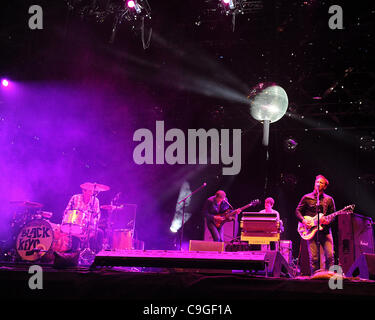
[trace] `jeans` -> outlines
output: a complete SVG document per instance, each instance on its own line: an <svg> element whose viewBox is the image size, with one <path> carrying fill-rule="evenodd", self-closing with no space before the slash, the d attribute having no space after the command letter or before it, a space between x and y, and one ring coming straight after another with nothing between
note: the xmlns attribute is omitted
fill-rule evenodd
<svg viewBox="0 0 375 320"><path fill-rule="evenodd" d="M222 226L219 230L213 222L208 222L207 220L207 227L209 230L211 234L214 241L217 242L224 242L224 230Z"/></svg>
<svg viewBox="0 0 375 320"><path fill-rule="evenodd" d="M327 233L320 232L319 235L320 246L321 260L321 265L319 266L318 256L319 252L317 242L317 234L312 239L308 241L308 246L310 265L312 274L319 270L319 269L323 268L323 258L325 258L325 269L330 269L328 268L334 265L334 255L333 238L331 232Z"/></svg>

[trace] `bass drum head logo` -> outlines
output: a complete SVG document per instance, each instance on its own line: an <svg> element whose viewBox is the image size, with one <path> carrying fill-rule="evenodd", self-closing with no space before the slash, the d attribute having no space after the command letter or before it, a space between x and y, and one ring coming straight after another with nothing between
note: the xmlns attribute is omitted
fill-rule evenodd
<svg viewBox="0 0 375 320"><path fill-rule="evenodd" d="M16 244L16 249L21 259L29 261L34 261L39 259L45 255L47 251L51 248L53 241L53 230L51 225L47 221L43 220L32 220L23 227L20 231L17 237Z"/></svg>

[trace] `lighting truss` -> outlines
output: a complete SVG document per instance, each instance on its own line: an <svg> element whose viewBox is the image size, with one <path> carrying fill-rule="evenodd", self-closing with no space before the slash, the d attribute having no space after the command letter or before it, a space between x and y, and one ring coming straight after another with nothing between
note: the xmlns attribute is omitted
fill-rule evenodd
<svg viewBox="0 0 375 320"><path fill-rule="evenodd" d="M78 13L83 18L94 18L98 23L102 23L106 20L112 20L113 23L112 28L112 32L110 40L110 43L113 43L115 38L118 26L124 22L130 23L135 28L140 27L142 34L142 40L145 50L149 45L152 29L150 29L148 40L145 42L144 34L145 19L151 20L151 8L147 0L133 0L134 7L128 5L129 0L66 0L69 9Z"/></svg>
<svg viewBox="0 0 375 320"><path fill-rule="evenodd" d="M219 0L219 7L221 8L221 12L227 15L232 14L236 15L237 14L248 14L253 13L259 11L263 9L263 1L259 0L256 1L252 0Z"/></svg>

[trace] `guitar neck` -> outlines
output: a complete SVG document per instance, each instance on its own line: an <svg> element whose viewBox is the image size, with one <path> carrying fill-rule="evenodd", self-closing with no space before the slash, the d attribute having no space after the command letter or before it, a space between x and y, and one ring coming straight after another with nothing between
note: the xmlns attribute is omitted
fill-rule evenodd
<svg viewBox="0 0 375 320"><path fill-rule="evenodd" d="M242 211L251 206L251 204L248 204L244 206L238 209L241 211Z"/></svg>
<svg viewBox="0 0 375 320"><path fill-rule="evenodd" d="M348 212L345 207L344 209L337 211L326 216L327 218L332 219L338 215L344 214L348 214Z"/></svg>

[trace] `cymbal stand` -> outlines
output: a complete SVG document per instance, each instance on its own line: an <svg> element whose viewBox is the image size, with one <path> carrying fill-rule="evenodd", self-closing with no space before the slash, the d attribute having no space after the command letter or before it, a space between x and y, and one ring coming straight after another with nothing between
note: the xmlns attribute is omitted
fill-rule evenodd
<svg viewBox="0 0 375 320"><path fill-rule="evenodd" d="M90 227L92 223L93 214L95 213L94 209L94 205L96 196L99 192L98 192L94 190L94 192L90 200L89 207L90 205L90 210L87 211L90 213L90 217L89 221L87 225L87 236L84 247L80 254L79 263L79 264L84 265L91 265L96 254L95 253L90 247L90 235L91 229ZM94 230L94 239L96 239L97 233L97 223Z"/></svg>

